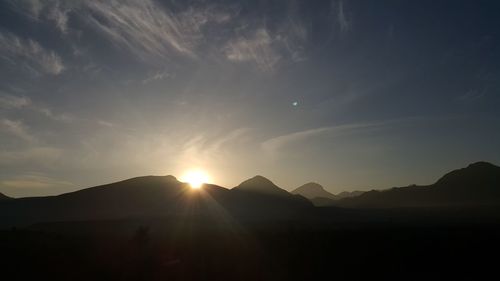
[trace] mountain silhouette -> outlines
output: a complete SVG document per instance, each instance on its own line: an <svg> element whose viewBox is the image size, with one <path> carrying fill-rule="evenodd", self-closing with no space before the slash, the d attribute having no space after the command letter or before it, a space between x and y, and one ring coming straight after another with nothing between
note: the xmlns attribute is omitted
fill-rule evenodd
<svg viewBox="0 0 500 281"><path fill-rule="evenodd" d="M330 217L338 213L339 207L350 208L448 207L500 206L500 167L484 162L479 162L446 174L433 184L425 186L414 185L379 191L371 190L355 197L359 192L343 194L350 197L335 200L324 197L315 197L310 201L301 195L289 193L262 176L256 176L231 189L211 184L205 184L201 190L193 190L188 184L180 182L173 176L144 176L81 190L56 196L20 198L10 198L4 195L0 196L0 223L4 226L30 224L39 222L114 219L146 217L160 217L181 218L187 214L196 217L208 217L216 210L222 211L234 218L251 220L260 222L273 219L285 219L319 212L309 212L313 207L311 201L317 206L333 206L330 211L324 209L321 214ZM316 184L307 184L293 192L307 196L322 195L322 187Z"/></svg>
<svg viewBox="0 0 500 281"><path fill-rule="evenodd" d="M380 208L406 207L465 206L477 206L500 205L500 167L494 165L486 162L478 162L461 169L455 170L446 174L433 184L425 186L412 185L405 187L399 187L381 191L372 190L355 197L341 199L335 203L336 206L347 207Z"/></svg>
<svg viewBox="0 0 500 281"><path fill-rule="evenodd" d="M303 196L309 199L322 198L326 198L334 200L338 198L333 194L325 190L320 184L313 182L309 182L299 187L292 191L290 192L293 194L298 194Z"/></svg>
<svg viewBox="0 0 500 281"><path fill-rule="evenodd" d="M188 184L180 182L173 176L144 176L113 183L89 188L56 196L22 198L10 200L3 200L0 206L0 222L7 224L26 224L40 222L57 221L114 219L157 216L180 217L185 215L188 209L191 216L207 216L216 208L222 207L230 214L240 217L266 217L286 216L295 213L300 209L312 207L311 203L303 198L299 199L283 190L287 196L277 196L264 193L254 194L250 192L235 190L230 190L216 185L206 184L199 190L193 190Z"/></svg>
<svg viewBox="0 0 500 281"><path fill-rule="evenodd" d="M273 182L262 176L258 175L244 181L237 186L232 189L238 191L252 192L257 193L276 196L289 197L290 193L274 184Z"/></svg>

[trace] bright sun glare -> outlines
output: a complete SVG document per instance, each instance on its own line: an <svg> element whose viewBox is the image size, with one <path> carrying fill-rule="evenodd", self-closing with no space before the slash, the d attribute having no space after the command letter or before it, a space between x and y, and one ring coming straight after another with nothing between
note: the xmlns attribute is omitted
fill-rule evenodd
<svg viewBox="0 0 500 281"><path fill-rule="evenodd" d="M198 170L192 170L187 172L181 177L181 181L184 182L188 183L193 189L197 189L201 188L203 184L208 182L210 181L210 177L209 176L206 172Z"/></svg>

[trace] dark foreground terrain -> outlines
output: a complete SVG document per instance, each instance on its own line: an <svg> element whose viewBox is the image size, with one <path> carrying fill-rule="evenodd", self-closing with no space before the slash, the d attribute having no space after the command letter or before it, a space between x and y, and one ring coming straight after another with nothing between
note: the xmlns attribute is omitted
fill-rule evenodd
<svg viewBox="0 0 500 281"><path fill-rule="evenodd" d="M318 224L295 221L275 221L264 224L229 222L225 224L205 218L185 218L184 220L150 219L74 222L39 224L24 228L7 229L0 232L0 262L2 266L2 280L274 280L452 280L458 278L467 278L471 280L486 280L495 273L500 245L500 225L493 222L464 223L437 221L433 223L424 223L414 220L409 223L372 221L351 223L344 221Z"/></svg>
<svg viewBox="0 0 500 281"><path fill-rule="evenodd" d="M374 280L490 280L497 275L497 262L500 251L500 167L484 162L479 162L446 174L434 184L427 186L411 186L363 193L343 198L319 198L327 207L314 206L315 199L304 196L317 194L318 184L302 185L300 194L290 194L262 176L256 176L231 189L209 184L196 191L172 176L146 176L81 190L56 196L21 198L0 197L0 280Z"/></svg>

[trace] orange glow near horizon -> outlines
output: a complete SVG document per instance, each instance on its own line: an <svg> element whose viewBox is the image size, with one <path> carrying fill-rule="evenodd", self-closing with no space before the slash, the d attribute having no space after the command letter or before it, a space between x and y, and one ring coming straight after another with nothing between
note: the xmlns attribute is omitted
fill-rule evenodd
<svg viewBox="0 0 500 281"><path fill-rule="evenodd" d="M210 176L204 171L200 170L191 170L186 172L185 172L181 178L180 179L181 181L189 184L193 189L197 189L201 188L204 184L210 182L211 180Z"/></svg>

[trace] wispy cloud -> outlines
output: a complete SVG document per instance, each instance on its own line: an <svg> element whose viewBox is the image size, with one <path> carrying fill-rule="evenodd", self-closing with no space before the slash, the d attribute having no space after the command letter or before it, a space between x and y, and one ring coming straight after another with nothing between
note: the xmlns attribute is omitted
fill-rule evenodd
<svg viewBox="0 0 500 281"><path fill-rule="evenodd" d="M46 14L46 16L49 20L53 21L55 25L62 33L66 33L68 29L68 22L69 18L68 14L71 10L69 8L65 8L59 3L61 2L55 2L50 8Z"/></svg>
<svg viewBox="0 0 500 281"><path fill-rule="evenodd" d="M230 147L236 144L246 141L252 129L248 128L237 128L221 136L217 136L199 135L187 141L181 148L182 154L181 159L186 163L197 161L201 163L208 163L212 161L218 160L219 157L223 155L228 151L230 151Z"/></svg>
<svg viewBox="0 0 500 281"><path fill-rule="evenodd" d="M54 121L56 121L68 123L72 121L73 117L67 114L59 114L55 113L52 109L46 106L39 104L33 102L30 98L22 96L17 96L6 94L0 93L0 109L7 110L28 110L44 116Z"/></svg>
<svg viewBox="0 0 500 281"><path fill-rule="evenodd" d="M261 147L267 152L272 154L277 152L280 149L286 146L294 143L298 143L305 140L321 136L325 134L341 134L354 131L367 129L379 127L388 124L385 122L376 122L374 123L358 123L342 125L316 128L300 131L274 137L267 140L261 143Z"/></svg>
<svg viewBox="0 0 500 281"><path fill-rule="evenodd" d="M20 165L36 165L42 167L48 165L50 165L59 159L60 159L64 151L58 148L43 146L33 146L31 147L27 147L23 149L15 150L4 151L0 150L0 167L12 167Z"/></svg>
<svg viewBox="0 0 500 281"><path fill-rule="evenodd" d="M68 29L69 12L71 11L71 7L77 2L75 1L68 1L46 0L6 0L10 3L14 10L36 21L45 20L53 22L56 28L60 30L62 33L66 33Z"/></svg>
<svg viewBox="0 0 500 281"><path fill-rule="evenodd" d="M393 119L369 122L363 122L346 124L334 126L329 126L310 129L305 130L282 135L271 138L261 142L261 148L265 151L271 154L275 153L287 146L300 143L307 140L325 136L336 137L347 134L365 132L372 132L378 130L401 127L402 126L407 127L419 124L439 121L444 120L451 120L459 118L461 116L451 115L444 115L440 116L411 116Z"/></svg>
<svg viewBox="0 0 500 281"><path fill-rule="evenodd" d="M483 97L484 99L485 93L486 91L483 89L472 89L460 95L455 99L458 100L460 102L474 102L482 99Z"/></svg>
<svg viewBox="0 0 500 281"><path fill-rule="evenodd" d="M234 62L249 62L255 64L261 71L272 72L279 62L287 60L293 62L304 61L304 43L307 39L307 31L299 18L297 5L285 4L282 8L290 10L286 18L278 21L272 31L266 25L266 14L255 18L238 17L241 7L236 3L232 5L223 5L202 1L193 3L186 8L181 8L182 5L170 5L151 0L98 1L88 0L69 1L53 0L49 1L31 0L11 1L13 6L26 15L37 20L51 21L62 33L70 33L70 17L77 17L79 21L87 22L86 26L102 34L104 38L117 48L127 50L138 60L152 64L162 64L178 57L196 59L211 58L221 56L220 49L225 59Z"/></svg>
<svg viewBox="0 0 500 281"><path fill-rule="evenodd" d="M225 48L225 54L228 60L239 62L254 62L261 70L268 71L272 71L279 60L280 60L281 56L273 47L273 41L266 29L260 27L253 35L246 37L241 37L228 42Z"/></svg>
<svg viewBox="0 0 500 281"><path fill-rule="evenodd" d="M157 72L156 72L142 80L142 83L145 84L151 83L151 82L163 80L174 76L174 75L167 71L159 71Z"/></svg>
<svg viewBox="0 0 500 281"><path fill-rule="evenodd" d="M293 62L297 62L305 60L306 58L304 54L305 50L305 46L308 38L308 34L307 30L304 25L294 21L290 20L283 30L279 34L277 38L281 41Z"/></svg>
<svg viewBox="0 0 500 281"><path fill-rule="evenodd" d="M18 12L33 19L38 20L42 10L44 9L44 6L50 1L43 2L40 0L7 0L7 4L8 3Z"/></svg>
<svg viewBox="0 0 500 281"><path fill-rule="evenodd" d="M298 11L293 2L291 2L286 19L275 22L275 27L271 28L267 25L265 16L259 20L260 24L251 24L245 23L236 33L237 35L230 38L222 49L227 59L234 62L247 62L252 63L261 70L267 72L272 72L287 63L299 62L306 59L306 48L309 34L305 24L301 18L297 15Z"/></svg>
<svg viewBox="0 0 500 281"><path fill-rule="evenodd" d="M55 195L63 192L67 192L75 189L77 187L71 182L50 177L40 173L29 173L27 174L23 174L0 181L0 189L8 195L16 197L45 195Z"/></svg>
<svg viewBox="0 0 500 281"><path fill-rule="evenodd" d="M129 0L119 1L115 0L105 1L81 0L72 1L52 0L47 1L33 0L9 0L12 6L19 12L35 20L47 20L52 22L61 32L66 33L69 28L68 23L72 13L87 22L91 27L105 35L107 39L117 46L126 48L142 59L151 61L160 58L167 58L173 54L179 54L191 57L196 57L196 47L205 40L206 35L203 27L210 24L220 25L228 22L234 17L234 11L231 7L202 2L191 5L187 8L175 11L156 1L150 0Z"/></svg>
<svg viewBox="0 0 500 281"><path fill-rule="evenodd" d="M333 12L340 30L342 32L346 32L350 30L351 26L351 22L347 17L344 6L344 2L342 0L338 1L333 1L331 2L332 12Z"/></svg>
<svg viewBox="0 0 500 281"><path fill-rule="evenodd" d="M1 108L8 109L18 109L32 105L31 104L31 99L30 99L26 97L21 97L9 95L0 95L0 110Z"/></svg>
<svg viewBox="0 0 500 281"><path fill-rule="evenodd" d="M0 182L0 186L11 188L52 188L56 186L72 187L75 185L70 182L58 180L49 177L38 175L27 175L9 180L4 180Z"/></svg>
<svg viewBox="0 0 500 281"><path fill-rule="evenodd" d="M22 39L10 33L0 33L0 58L14 65L19 65L19 64L30 71L38 75L42 73L47 74L58 75L64 70L64 66L61 57L53 51L45 50L38 42L31 39Z"/></svg>
<svg viewBox="0 0 500 281"><path fill-rule="evenodd" d="M2 132L13 136L21 140L28 142L35 142L36 138L29 133L28 132L27 128L23 122L19 120L0 119L0 133Z"/></svg>
<svg viewBox="0 0 500 281"><path fill-rule="evenodd" d="M113 43L127 48L141 59L146 60L161 58L168 58L172 53L192 57L196 57L195 49L199 41L204 36L201 32L201 27L211 21L216 21L220 22L226 20L228 16L217 14L212 17L208 14L193 8L183 12L176 13L166 9L151 0L129 0L125 1L85 1L85 6L91 12L86 16L89 23L105 35Z"/></svg>

